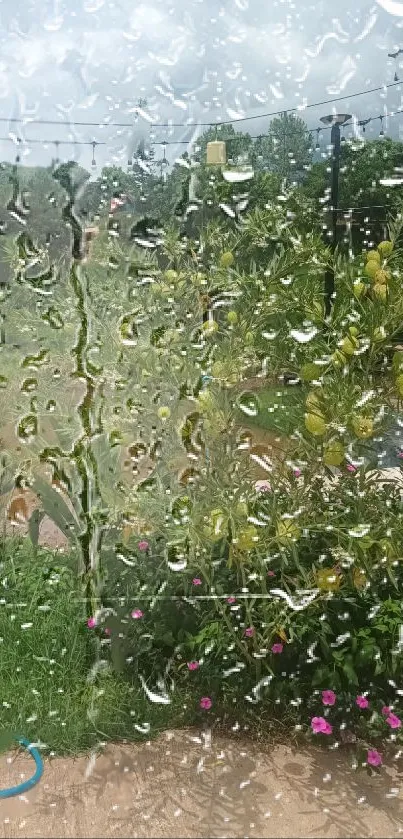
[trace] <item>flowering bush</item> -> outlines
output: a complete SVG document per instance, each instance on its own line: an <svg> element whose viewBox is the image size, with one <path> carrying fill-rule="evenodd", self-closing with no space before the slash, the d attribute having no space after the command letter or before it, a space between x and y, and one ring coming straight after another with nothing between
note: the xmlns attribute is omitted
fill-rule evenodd
<svg viewBox="0 0 403 839"><path fill-rule="evenodd" d="M291 224L285 209L253 214L236 233L218 225L207 227L196 244L169 232L157 257L144 258L102 235L87 267L89 286L100 291L90 296L81 270L74 269L64 309L72 314L64 343L51 332L60 324L38 305L28 327L32 348L25 366L46 367L53 351L59 353L58 375L66 382L72 378L85 388L77 416L63 428L64 390L58 393L59 406L49 405L49 377L32 398L29 381L16 376L14 387L25 406L18 433L30 456L24 468L29 483L37 466L45 464L70 499L74 514L47 485L37 482L45 508L81 546L83 583L88 601L88 630L99 640L98 649L118 669L167 691L182 683L191 686L195 707L205 714L237 703L269 705L273 713L292 713L294 724L308 733L341 742L355 740L372 768L380 765L379 739L400 739L399 688L403 616L400 598L403 539L401 494L397 480L379 479L382 449L399 413L402 392L403 356L394 346L402 321L400 221L391 227L391 241L365 257L335 260L336 293L329 321L324 319L323 274L331 258L317 236ZM260 385L274 389L273 433L255 446L252 422L264 421ZM295 389L295 402L283 434L280 381ZM37 432L45 415L63 441L58 445L43 447ZM65 353L70 333L80 335L72 354ZM20 259L18 271L29 287Z"/></svg>

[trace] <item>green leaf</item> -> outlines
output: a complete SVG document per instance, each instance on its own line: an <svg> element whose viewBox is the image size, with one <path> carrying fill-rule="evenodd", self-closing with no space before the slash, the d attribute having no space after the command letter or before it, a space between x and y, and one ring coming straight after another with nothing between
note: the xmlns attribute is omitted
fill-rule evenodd
<svg viewBox="0 0 403 839"><path fill-rule="evenodd" d="M353 685L358 686L359 682L357 675L350 661L345 661L343 665L343 670L345 674Z"/></svg>
<svg viewBox="0 0 403 839"><path fill-rule="evenodd" d="M45 515L44 511L37 508L32 512L29 521L28 530L30 538L36 555L38 543L40 524Z"/></svg>
<svg viewBox="0 0 403 839"><path fill-rule="evenodd" d="M59 493L45 481L38 477L33 482L32 489L40 498L43 510L52 520L68 539L77 538L81 529L77 519Z"/></svg>

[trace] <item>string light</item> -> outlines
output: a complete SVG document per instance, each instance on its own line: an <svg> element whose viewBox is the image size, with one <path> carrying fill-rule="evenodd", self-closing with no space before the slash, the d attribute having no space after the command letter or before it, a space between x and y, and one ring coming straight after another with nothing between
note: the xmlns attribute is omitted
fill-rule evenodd
<svg viewBox="0 0 403 839"><path fill-rule="evenodd" d="M243 122L288 114L301 112L301 105L297 105L285 110L283 109L230 120L226 120L214 122L202 122L198 123L193 127L218 127ZM321 107L328 104L348 100L372 93L379 92L395 87L400 83L398 80L391 83L378 86L370 89L366 89L353 93L311 103L305 106L304 110L311 108ZM123 128L133 128L133 122L112 123L83 121L76 121L72 120L68 124L72 126L106 128L110 127ZM67 126L63 120L30 119L28 123L26 118L16 118L0 117L0 122L18 124L18 123L48 125L59 125ZM170 123L150 123L155 128L162 128L185 127L184 123ZM135 121L138 119L138 114L136 113Z"/></svg>
<svg viewBox="0 0 403 839"><path fill-rule="evenodd" d="M97 144L96 141L93 141L92 144L92 159L91 164L93 168L95 168L97 164L96 165L95 154L95 149Z"/></svg>
<svg viewBox="0 0 403 839"><path fill-rule="evenodd" d="M383 121L384 117L382 116L379 117L379 118L381 122L381 129L379 135L379 137L384 137L385 135L385 133L383 127Z"/></svg>

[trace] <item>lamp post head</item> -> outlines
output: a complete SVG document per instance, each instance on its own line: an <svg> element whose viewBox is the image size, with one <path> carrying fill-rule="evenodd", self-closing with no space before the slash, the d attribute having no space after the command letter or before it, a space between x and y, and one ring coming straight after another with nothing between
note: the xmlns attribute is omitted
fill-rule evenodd
<svg viewBox="0 0 403 839"><path fill-rule="evenodd" d="M320 118L323 123L330 126L336 124L340 126L344 124L349 121L353 116L349 114L331 114Z"/></svg>

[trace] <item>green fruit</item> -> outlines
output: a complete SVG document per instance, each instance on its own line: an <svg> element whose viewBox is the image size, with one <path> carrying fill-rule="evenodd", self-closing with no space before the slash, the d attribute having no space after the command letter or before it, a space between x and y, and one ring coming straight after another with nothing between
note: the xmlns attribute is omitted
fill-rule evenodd
<svg viewBox="0 0 403 839"><path fill-rule="evenodd" d="M227 313L227 319L230 324L236 324L238 321L238 314L234 311L232 310Z"/></svg>
<svg viewBox="0 0 403 839"><path fill-rule="evenodd" d="M228 527L228 517L222 509L218 508L212 510L209 517L209 523L206 529L206 533L212 541L218 541L227 535Z"/></svg>
<svg viewBox="0 0 403 839"><path fill-rule="evenodd" d="M359 335L359 331L357 327L353 326L352 325L349 329L349 332L351 336L356 337Z"/></svg>
<svg viewBox="0 0 403 839"><path fill-rule="evenodd" d="M219 263L220 267L223 268L228 268L232 266L234 262L234 257L232 253L232 252L227 251L229 252L225 252L220 256Z"/></svg>
<svg viewBox="0 0 403 839"><path fill-rule="evenodd" d="M174 270L172 269L168 269L164 274L164 278L168 284L174 284L178 277L178 273Z"/></svg>
<svg viewBox="0 0 403 839"><path fill-rule="evenodd" d="M390 256L393 251L393 243L389 240L385 240L378 245L378 250L382 257L386 258L386 257Z"/></svg>
<svg viewBox="0 0 403 839"><path fill-rule="evenodd" d="M205 333L210 334L217 332L219 327L217 322L213 320L208 320L203 323L203 324L202 328Z"/></svg>
<svg viewBox="0 0 403 839"><path fill-rule="evenodd" d="M341 349L343 353L347 356L352 356L358 347L359 343L355 337L351 336L344 339L341 345Z"/></svg>
<svg viewBox="0 0 403 839"><path fill-rule="evenodd" d="M246 502L241 502L241 501L236 504L235 511L238 516L243 517L247 517L248 513L248 506Z"/></svg>
<svg viewBox="0 0 403 839"><path fill-rule="evenodd" d="M376 284L386 285L390 278L388 273L384 270L383 269L379 269L376 273L374 279Z"/></svg>
<svg viewBox="0 0 403 839"><path fill-rule="evenodd" d="M319 405L319 400L317 394L312 390L308 395L306 399L306 408L309 409L308 412L317 413L321 414L318 409Z"/></svg>
<svg viewBox="0 0 403 839"><path fill-rule="evenodd" d="M319 374L319 370L318 366L313 363L307 363L302 366L300 373L300 377L302 381L309 382L317 379Z"/></svg>
<svg viewBox="0 0 403 839"><path fill-rule="evenodd" d="M338 367L343 366L345 365L347 360L345 355L338 349L337 349L332 356L332 360L335 366Z"/></svg>
<svg viewBox="0 0 403 839"><path fill-rule="evenodd" d="M377 343L383 341L386 337L386 332L383 326L382 327L378 327L374 330L373 337L373 341Z"/></svg>
<svg viewBox="0 0 403 839"><path fill-rule="evenodd" d="M312 435L317 436L323 436L326 431L326 424L323 416L319 413L305 413L305 427Z"/></svg>
<svg viewBox="0 0 403 839"><path fill-rule="evenodd" d="M378 261L371 259L365 266L365 267L364 271L367 276L372 279L374 278L376 273L380 270L380 266Z"/></svg>
<svg viewBox="0 0 403 839"><path fill-rule="evenodd" d="M323 458L323 462L328 466L339 466L343 463L345 455L344 447L341 441L335 440L329 442L326 446L324 452Z"/></svg>
<svg viewBox="0 0 403 839"><path fill-rule="evenodd" d="M403 372L403 351L396 351L393 356L392 365L392 369L395 375L400 374L398 373Z"/></svg>
<svg viewBox="0 0 403 839"><path fill-rule="evenodd" d="M375 297L380 300L385 301L386 301L387 297L387 290L386 285L380 284L381 283L376 283L373 288L373 292Z"/></svg>
<svg viewBox="0 0 403 839"><path fill-rule="evenodd" d="M365 294L366 286L364 283L360 282L355 282L353 286L353 290L354 296L358 299L359 299Z"/></svg>
<svg viewBox="0 0 403 839"><path fill-rule="evenodd" d="M169 407L167 406L161 406L158 410L157 414L160 419L164 421L168 419L171 415L171 411Z"/></svg>
<svg viewBox="0 0 403 839"><path fill-rule="evenodd" d="M246 345L252 345L254 341L254 337L252 332L247 332L244 339Z"/></svg>
<svg viewBox="0 0 403 839"><path fill-rule="evenodd" d="M372 260L372 261L376 261L380 264L380 253L376 250L372 249L366 253L366 261L368 262Z"/></svg>
<svg viewBox="0 0 403 839"><path fill-rule="evenodd" d="M352 417L351 425L354 432L357 437L361 439L367 439L373 436L374 430L373 420L368 417L357 415Z"/></svg>
<svg viewBox="0 0 403 839"><path fill-rule="evenodd" d="M284 545L287 545L299 539L301 534L301 531L297 524L291 519L283 520L278 522L276 530L276 534L279 542Z"/></svg>
<svg viewBox="0 0 403 839"><path fill-rule="evenodd" d="M252 550L256 546L258 539L258 533L257 528L253 525L249 525L244 528L238 533L235 543L239 550L245 551Z"/></svg>
<svg viewBox="0 0 403 839"><path fill-rule="evenodd" d="M403 397L403 374L400 374L396 379L396 388L399 395L399 396Z"/></svg>

